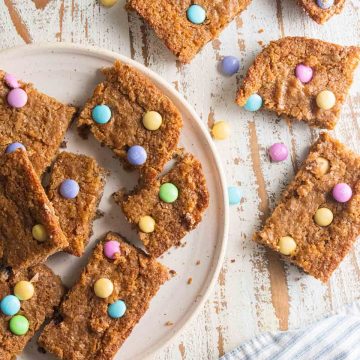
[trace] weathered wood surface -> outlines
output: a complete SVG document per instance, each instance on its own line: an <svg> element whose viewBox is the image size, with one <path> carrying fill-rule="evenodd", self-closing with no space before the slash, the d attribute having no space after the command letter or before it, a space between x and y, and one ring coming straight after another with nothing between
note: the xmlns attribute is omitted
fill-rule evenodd
<svg viewBox="0 0 360 360"><path fill-rule="evenodd" d="M316 137L316 132L299 123L290 123L279 119L273 114L262 112L254 114L244 112L234 104L234 94L242 75L262 46L270 40L286 35L304 35L347 45L360 45L360 1L348 0L344 12L321 27L307 17L297 5L295 0L254 0L246 12L229 26L218 39L209 44L190 65L181 66L147 27L136 16L127 14L123 8L124 0L111 9L102 8L93 0L5 0L0 3L0 47L5 48L26 43L57 42L61 41L94 45L122 53L146 65L167 79L183 94L209 126L216 120L225 119L231 123L232 131L230 140L217 143L229 184L240 185L244 190L244 199L241 206L231 208L230 236L226 259L215 290L198 317L192 322L172 345L158 352L156 360L199 359L214 359L236 346L241 341L261 331L296 328L360 296L360 243L348 256L326 286L300 272L297 268L282 263L277 257L251 242L252 235L273 206L281 190L293 175L311 143ZM360 153L360 128L358 122L360 111L360 77L358 73L334 135ZM217 62L226 53L241 57L241 71L239 77L225 78L217 72ZM275 165L268 162L266 148L277 140L287 144L291 152L290 160Z"/></svg>

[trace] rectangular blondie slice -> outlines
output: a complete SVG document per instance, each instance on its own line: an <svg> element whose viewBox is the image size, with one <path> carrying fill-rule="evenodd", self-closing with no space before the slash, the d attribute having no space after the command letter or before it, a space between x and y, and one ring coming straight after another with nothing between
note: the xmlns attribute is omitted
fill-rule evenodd
<svg viewBox="0 0 360 360"><path fill-rule="evenodd" d="M115 202L120 205L128 221L133 224L137 228L140 239L143 243L147 252L154 257L158 257L173 246L179 245L182 238L190 231L194 229L201 221L204 213L209 204L209 195L204 174L202 168L201 163L192 154L189 153L179 156L173 168L163 176L150 183L141 185L129 194L125 194L121 191L114 194ZM170 186L170 191L175 191L177 195L172 199L161 199L160 192ZM145 224L150 222L151 229Z"/></svg>
<svg viewBox="0 0 360 360"><path fill-rule="evenodd" d="M45 320L51 318L55 309L59 305L64 292L64 288L59 277L54 274L46 265L36 265L34 267L20 271L15 274L8 274L5 269L0 270L0 297L2 300L5 296L14 295L14 287L21 281L31 282L34 288L34 294L29 300L21 300L21 308L17 315L22 315L29 321L29 329L25 335L16 335L11 332L9 326L9 322L12 316L7 316L0 312L0 360L11 360L15 359L17 355L21 353L36 331L41 327Z"/></svg>
<svg viewBox="0 0 360 360"><path fill-rule="evenodd" d="M61 320L52 322L46 326L39 339L39 344L46 350L54 354L61 359L74 360L109 360L113 358L134 327L147 310L150 302L157 292L159 288L169 277L169 271L154 259L147 256L141 251L125 242L118 234L108 233L105 239L97 245L79 280L69 292L60 309ZM119 305L118 310L108 307L113 304ZM101 287L101 283L108 286Z"/></svg>
<svg viewBox="0 0 360 360"><path fill-rule="evenodd" d="M55 99L38 91L30 84L20 82L20 89L15 89L15 91L24 90L27 95L27 101L25 105L17 108L10 105L14 100L9 103L8 99L11 89L5 80L6 73L0 70L0 153L3 153L9 145L16 142L24 145L37 174L42 175L45 170L51 163L57 152L67 130L75 114L76 109L71 106L63 104ZM17 103L17 106L24 105Z"/></svg>
<svg viewBox="0 0 360 360"><path fill-rule="evenodd" d="M146 77L134 68L117 60L113 67L102 69L106 79L95 88L93 96L85 105L78 120L78 126L81 131L89 130L99 142L108 147L120 158L125 168L138 170L143 179L150 179L157 176L163 169L164 165L171 159L178 143L182 124L182 116L171 100ZM136 149L141 161L137 162L136 155L130 163L128 153L131 148ZM154 123L144 121L146 115L157 120L154 128Z"/></svg>
<svg viewBox="0 0 360 360"><path fill-rule="evenodd" d="M16 270L29 267L44 261L52 254L66 247L68 243L61 229L53 208L27 155L26 151L19 149L11 153L2 155L0 159L0 216L1 220L0 225L0 263Z"/></svg>
<svg viewBox="0 0 360 360"><path fill-rule="evenodd" d="M176 1L178 0L128 0L128 9L136 11L152 28L157 35L182 63L189 63L196 54L210 41L217 37L222 30L239 14L247 7L251 0L229 0L225 1L203 0L196 3L190 0ZM193 18L188 11L190 7L195 5L204 14L202 23L196 23L198 19Z"/></svg>
<svg viewBox="0 0 360 360"><path fill-rule="evenodd" d="M263 229L255 235L254 240L283 255L289 260L313 276L325 282L329 279L331 275L351 248L355 240L360 233L360 157L349 150L339 142L324 133L312 147L307 158L293 180L284 192L279 203L271 215L267 220Z"/></svg>
<svg viewBox="0 0 360 360"><path fill-rule="evenodd" d="M92 231L92 225L104 188L106 171L98 165L95 159L84 155L79 155L66 152L61 152L57 158L52 169L48 191L48 196L53 205L55 212L59 219L61 227L68 240L69 244L65 251L80 257L83 253ZM61 193L61 185L66 186L65 181L75 181L79 187L79 191L75 198L69 198L67 193Z"/></svg>

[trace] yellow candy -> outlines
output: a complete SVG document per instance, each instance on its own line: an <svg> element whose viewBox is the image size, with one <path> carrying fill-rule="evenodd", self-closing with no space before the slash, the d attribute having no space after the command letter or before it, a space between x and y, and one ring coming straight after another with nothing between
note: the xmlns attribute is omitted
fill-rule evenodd
<svg viewBox="0 0 360 360"><path fill-rule="evenodd" d="M38 224L32 227L32 235L37 241L42 242L46 241L48 237L46 229L42 224Z"/></svg>
<svg viewBox="0 0 360 360"><path fill-rule="evenodd" d="M110 7L116 4L117 2L117 0L100 0L101 5L106 7Z"/></svg>
<svg viewBox="0 0 360 360"><path fill-rule="evenodd" d="M279 239L279 243L278 244L280 253L284 255L290 255L295 251L297 246L295 241L292 237L288 236L284 236Z"/></svg>
<svg viewBox="0 0 360 360"><path fill-rule="evenodd" d="M101 298L105 298L109 297L112 293L114 289L113 283L109 279L105 278L100 278L102 279L97 280L94 285L94 291L96 295L97 296Z"/></svg>
<svg viewBox="0 0 360 360"><path fill-rule="evenodd" d="M154 231L155 229L155 221L152 217L147 215L140 218L140 220L138 224L141 231L145 233L150 233Z"/></svg>
<svg viewBox="0 0 360 360"><path fill-rule="evenodd" d="M24 301L29 300L34 294L34 287L32 283L28 281L20 281L15 285L14 290L14 294L19 300Z"/></svg>
<svg viewBox="0 0 360 360"><path fill-rule="evenodd" d="M333 214L331 210L327 208L319 208L316 212L314 216L314 220L317 225L322 226L327 226L331 224L333 220Z"/></svg>
<svg viewBox="0 0 360 360"><path fill-rule="evenodd" d="M329 172L330 168L330 162L326 159L322 157L318 157L316 160L318 164L318 168L321 175L323 175Z"/></svg>
<svg viewBox="0 0 360 360"><path fill-rule="evenodd" d="M224 121L219 121L214 124L212 128L212 135L214 139L219 140L223 140L229 137L230 135L230 127L228 123Z"/></svg>
<svg viewBox="0 0 360 360"><path fill-rule="evenodd" d="M320 109L327 110L331 109L335 104L336 102L336 98L333 92L332 92L328 90L323 90L325 91L322 91L317 95L316 100L317 105Z"/></svg>
<svg viewBox="0 0 360 360"><path fill-rule="evenodd" d="M162 123L162 117L158 112L154 111L149 111L145 113L143 117L143 124L145 128L149 130L154 131L159 129Z"/></svg>

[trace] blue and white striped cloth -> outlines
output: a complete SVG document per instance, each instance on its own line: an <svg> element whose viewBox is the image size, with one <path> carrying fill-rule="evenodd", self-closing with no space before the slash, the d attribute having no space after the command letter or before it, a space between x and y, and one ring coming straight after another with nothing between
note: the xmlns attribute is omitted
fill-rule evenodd
<svg viewBox="0 0 360 360"><path fill-rule="evenodd" d="M360 301L345 307L335 314L332 314L320 321L300 330L272 333L267 333L261 334L252 339L241 344L238 348L223 356L220 360L345 360L360 360Z"/></svg>

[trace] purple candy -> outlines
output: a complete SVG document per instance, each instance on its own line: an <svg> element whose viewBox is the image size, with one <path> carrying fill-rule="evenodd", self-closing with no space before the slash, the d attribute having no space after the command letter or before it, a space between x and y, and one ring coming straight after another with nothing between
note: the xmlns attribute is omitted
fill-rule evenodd
<svg viewBox="0 0 360 360"><path fill-rule="evenodd" d="M20 86L20 85L17 80L17 79L14 75L10 74L6 74L4 78L5 82L7 85L9 87L13 89L21 87Z"/></svg>
<svg viewBox="0 0 360 360"><path fill-rule="evenodd" d="M233 75L239 71L239 65L240 67L239 61L236 57L232 56L225 56L222 61L221 63L222 67L222 72L225 74L230 76Z"/></svg>
<svg viewBox="0 0 360 360"><path fill-rule="evenodd" d="M147 156L146 150L141 146L137 145L136 145L130 147L127 153L127 157L129 164L137 166L142 165L146 162Z"/></svg>
<svg viewBox="0 0 360 360"><path fill-rule="evenodd" d="M66 179L61 183L59 191L61 196L62 196L67 199L75 199L78 194L80 189L78 183L74 180L70 179Z"/></svg>
<svg viewBox="0 0 360 360"><path fill-rule="evenodd" d="M120 254L120 246L119 242L112 240L111 241L107 241L104 245L104 255L108 258L113 260L114 258L115 260L115 254Z"/></svg>
<svg viewBox="0 0 360 360"><path fill-rule="evenodd" d="M317 5L322 9L326 9L324 10L328 9L334 5L334 0L317 0Z"/></svg>
<svg viewBox="0 0 360 360"><path fill-rule="evenodd" d="M311 81L313 77L313 69L310 67L303 64L299 64L296 66L295 73L296 77L303 83L305 84Z"/></svg>
<svg viewBox="0 0 360 360"><path fill-rule="evenodd" d="M5 151L7 153L11 153L20 148L21 149L25 151L26 151L26 149L24 145L18 142L14 142L14 143L8 145Z"/></svg>
<svg viewBox="0 0 360 360"><path fill-rule="evenodd" d="M280 143L275 143L269 148L268 152L270 157L273 162L279 162L285 160L288 156L288 150L286 146L284 144Z"/></svg>
<svg viewBox="0 0 360 360"><path fill-rule="evenodd" d="M332 192L333 198L338 202L343 203L349 201L352 196L352 190L351 188L348 184L344 183L340 183L336 185L335 185Z"/></svg>
<svg viewBox="0 0 360 360"><path fill-rule="evenodd" d="M26 105L28 98L27 94L24 90L20 88L15 88L17 89L13 89L8 93L7 100L8 104L12 107L17 108L21 108Z"/></svg>

